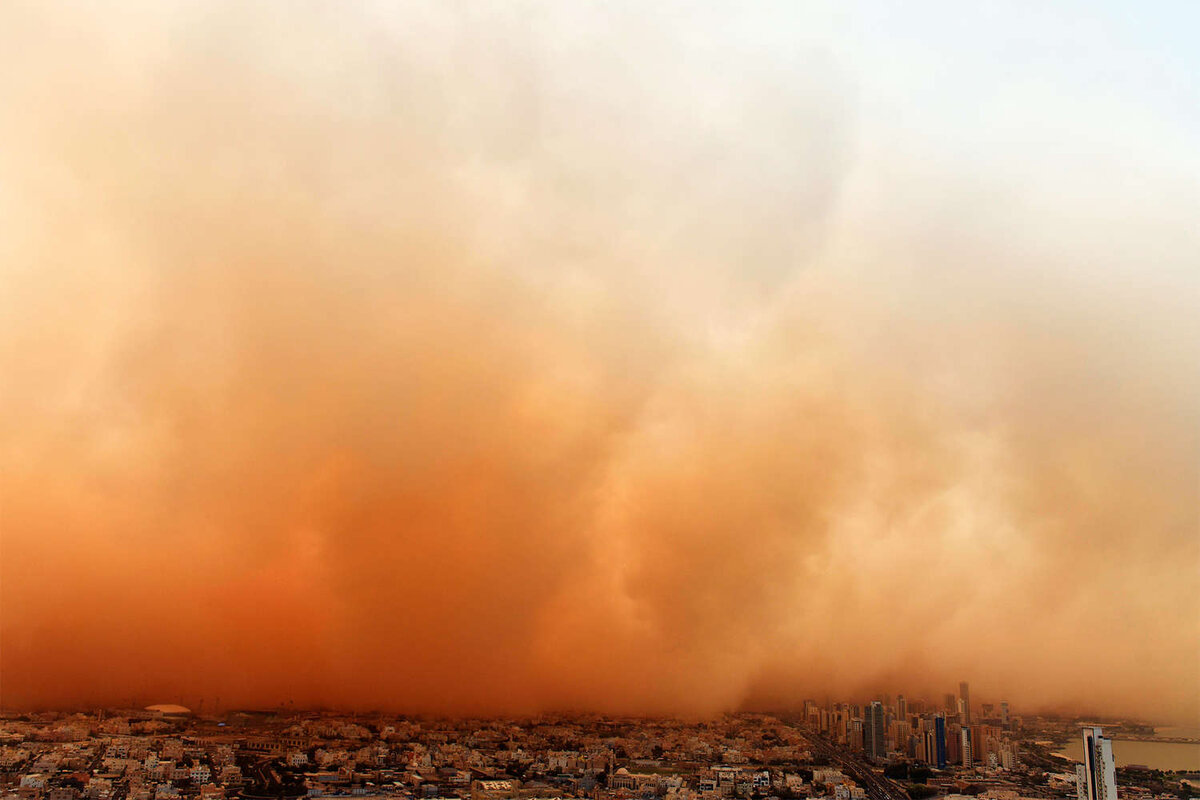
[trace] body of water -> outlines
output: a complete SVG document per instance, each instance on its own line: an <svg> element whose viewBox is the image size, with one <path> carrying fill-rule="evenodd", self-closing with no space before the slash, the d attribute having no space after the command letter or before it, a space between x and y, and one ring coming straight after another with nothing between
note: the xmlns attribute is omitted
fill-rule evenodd
<svg viewBox="0 0 1200 800"><path fill-rule="evenodd" d="M1136 741L1113 739L1114 758L1118 767L1137 764L1160 770L1200 770L1200 743L1187 743L1156 741ZM1167 738L1200 736L1200 728L1164 727L1156 729L1156 735ZM1081 762L1083 752L1082 737L1070 739L1065 749L1057 754Z"/></svg>

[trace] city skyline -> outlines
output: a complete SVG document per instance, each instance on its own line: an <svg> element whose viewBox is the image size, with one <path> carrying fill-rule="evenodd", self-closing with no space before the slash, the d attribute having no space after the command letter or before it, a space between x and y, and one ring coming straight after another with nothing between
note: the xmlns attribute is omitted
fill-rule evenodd
<svg viewBox="0 0 1200 800"><path fill-rule="evenodd" d="M173 703L90 713L0 714L0 796L7 800L293 800L303 797L382 800L716 800L735 797L750 800L966 800L1190 800L1200 740L1190 739L1190 757L1177 750L1152 755L1156 767L1123 762L1101 728L1019 715L997 719L994 704L983 704L984 718L969 724L949 723L935 704L900 714L904 701L887 698L867 704L806 702L803 713L781 715L738 713L701 720L615 718L599 714L477 719L277 710L203 715ZM1157 730L1123 723L1114 729L1118 738L1156 741ZM1080 759L1056 750L1081 742Z"/></svg>
<svg viewBox="0 0 1200 800"><path fill-rule="evenodd" d="M806 714L809 710L830 709L836 706L848 706L862 709L865 715L873 704L879 704L901 719L910 713L926 715L940 714L946 716L936 699L919 695L910 696L892 691L867 691L848 697L835 698L826 692L821 702L810 696L795 696L786 705L771 709L742 708L713 711L714 716L775 712ZM126 698L125 702L103 706L104 710L136 710L154 706L170 706L186 709L189 714L201 715L207 710L217 715L243 711L259 711L276 713L311 712L331 713L341 711L335 707L297 707L292 699L281 699L278 703L257 709L223 703L220 697L133 694ZM1009 704L1008 700L990 701L979 704L988 719L1003 720L1008 714ZM586 717L593 713L585 709L561 708L530 712L529 716L554 715ZM84 705L73 708L7 709L14 714L33 711L88 712L97 710ZM956 721L968 725L973 724L964 715L964 703L958 702L956 712L950 716ZM1060 716L1057 709L1026 709L1026 713L1054 718ZM399 712L382 707L365 710L361 713L395 714ZM648 715L652 718L670 719L672 714ZM508 717L512 714L502 713L495 716Z"/></svg>
<svg viewBox="0 0 1200 800"><path fill-rule="evenodd" d="M4 711L219 699L225 708L315 707L458 715L555 711L706 717L733 710L794 708L806 698L944 700L948 725L981 704L1181 724L1200 721L1200 269L1200 119L1197 115L1199 5L883 3L386 2L15 2L0 3L0 702Z"/></svg>

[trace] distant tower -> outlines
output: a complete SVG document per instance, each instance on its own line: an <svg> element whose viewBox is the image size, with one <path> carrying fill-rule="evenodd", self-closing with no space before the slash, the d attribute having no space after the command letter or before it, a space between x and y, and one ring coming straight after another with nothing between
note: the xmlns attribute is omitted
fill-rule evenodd
<svg viewBox="0 0 1200 800"><path fill-rule="evenodd" d="M935 731L936 765L939 770L945 770L947 763L946 722L945 715L940 713L935 716Z"/></svg>
<svg viewBox="0 0 1200 800"><path fill-rule="evenodd" d="M897 698L897 715L900 720L907 721L907 712L908 712L906 699L903 694L899 694Z"/></svg>
<svg viewBox="0 0 1200 800"><path fill-rule="evenodd" d="M874 700L867 709L864 724L864 748L870 758L882 760L886 757L884 708L882 703Z"/></svg>
<svg viewBox="0 0 1200 800"><path fill-rule="evenodd" d="M968 682L964 681L959 684L959 693L961 702L962 714L961 724L967 725L971 725L971 710L969 696L969 687Z"/></svg>
<svg viewBox="0 0 1200 800"><path fill-rule="evenodd" d="M1001 724L1005 727L1009 727L1011 723L1009 705L1007 701L1002 701L1000 705Z"/></svg>
<svg viewBox="0 0 1200 800"><path fill-rule="evenodd" d="M1103 736L1101 727L1083 728L1083 760L1082 769L1077 769L1077 792L1080 800L1117 800L1117 792L1115 780L1115 761L1113 756L1111 740Z"/></svg>

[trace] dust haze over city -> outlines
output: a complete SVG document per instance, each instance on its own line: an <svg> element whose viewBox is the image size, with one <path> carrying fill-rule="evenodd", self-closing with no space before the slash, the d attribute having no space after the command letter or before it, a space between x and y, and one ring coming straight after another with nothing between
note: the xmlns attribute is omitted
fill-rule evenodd
<svg viewBox="0 0 1200 800"><path fill-rule="evenodd" d="M0 700L8 710L174 702L466 714L565 711L700 716L741 709L796 708L806 697L940 694L967 675L978 693L1029 708L1194 723L1200 715L1200 225L1200 159L1193 7L826 4L61 3L6 2L0 13Z"/></svg>

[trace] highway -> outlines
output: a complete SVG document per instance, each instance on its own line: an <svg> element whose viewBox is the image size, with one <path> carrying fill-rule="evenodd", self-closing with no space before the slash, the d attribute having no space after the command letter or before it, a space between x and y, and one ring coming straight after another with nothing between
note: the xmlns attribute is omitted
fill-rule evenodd
<svg viewBox="0 0 1200 800"><path fill-rule="evenodd" d="M896 783L888 779L849 753L816 734L804 732L805 739L809 742L814 752L825 757L833 764L839 767L843 773L863 787L870 800L909 800L907 793Z"/></svg>

